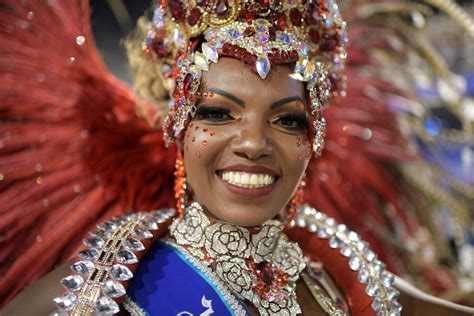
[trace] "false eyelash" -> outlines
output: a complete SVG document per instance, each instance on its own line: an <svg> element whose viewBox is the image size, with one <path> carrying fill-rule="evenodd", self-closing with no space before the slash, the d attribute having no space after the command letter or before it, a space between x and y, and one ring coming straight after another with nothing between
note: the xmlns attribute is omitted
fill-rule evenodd
<svg viewBox="0 0 474 316"><path fill-rule="evenodd" d="M230 116L229 114L231 113L230 109L220 106L212 106L200 105L196 110L195 117L198 119L219 120L225 119L224 118L220 118L214 117L218 115L225 116Z"/></svg>
<svg viewBox="0 0 474 316"><path fill-rule="evenodd" d="M298 122L299 125L304 127L308 129L310 124L308 118L305 114L295 113L286 113L279 116L278 119L290 119L295 121Z"/></svg>

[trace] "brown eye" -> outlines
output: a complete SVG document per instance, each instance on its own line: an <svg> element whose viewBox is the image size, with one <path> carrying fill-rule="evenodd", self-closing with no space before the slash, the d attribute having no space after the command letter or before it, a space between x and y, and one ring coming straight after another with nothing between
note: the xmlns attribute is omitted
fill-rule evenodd
<svg viewBox="0 0 474 316"><path fill-rule="evenodd" d="M230 116L230 110L226 108L221 107L199 106L196 111L196 113L195 118L199 120L204 120L212 122L223 122L234 119Z"/></svg>
<svg viewBox="0 0 474 316"><path fill-rule="evenodd" d="M307 119L305 115L293 114L285 114L280 116L272 122L274 124L290 131L304 131L308 129L309 128L309 124Z"/></svg>

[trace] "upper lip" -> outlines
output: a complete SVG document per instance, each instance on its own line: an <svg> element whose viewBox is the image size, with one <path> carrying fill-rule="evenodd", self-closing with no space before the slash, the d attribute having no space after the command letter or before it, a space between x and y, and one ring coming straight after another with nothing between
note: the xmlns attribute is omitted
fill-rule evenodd
<svg viewBox="0 0 474 316"><path fill-rule="evenodd" d="M251 165L238 164L229 166L218 170L220 172L230 171L235 172L242 172L258 174L265 174L270 175L274 177L278 177L279 175L274 171L266 167L257 165Z"/></svg>

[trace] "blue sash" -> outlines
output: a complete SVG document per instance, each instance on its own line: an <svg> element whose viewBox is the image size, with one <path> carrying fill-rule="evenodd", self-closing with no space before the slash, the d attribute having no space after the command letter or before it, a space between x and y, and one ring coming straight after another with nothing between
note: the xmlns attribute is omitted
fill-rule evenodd
<svg viewBox="0 0 474 316"><path fill-rule="evenodd" d="M234 311L222 292L217 289L217 285L202 271L197 267L182 253L177 249L161 242L156 242L148 251L146 255L142 258L138 268L128 286L127 293L134 302L150 315L178 315L183 316L234 315ZM246 307L232 295L232 299L236 302L246 311Z"/></svg>

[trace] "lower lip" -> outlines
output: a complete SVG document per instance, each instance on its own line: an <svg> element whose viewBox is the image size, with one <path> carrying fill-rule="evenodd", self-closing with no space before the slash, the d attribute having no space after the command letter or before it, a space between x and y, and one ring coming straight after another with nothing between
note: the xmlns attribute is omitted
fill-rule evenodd
<svg viewBox="0 0 474 316"><path fill-rule="evenodd" d="M226 189L230 192L234 194L243 196L248 197L262 197L271 193L274 189L276 185L277 181L265 186L256 188L247 188L239 186L234 185L223 180L220 176L216 175L223 184Z"/></svg>

